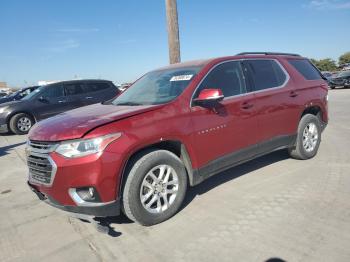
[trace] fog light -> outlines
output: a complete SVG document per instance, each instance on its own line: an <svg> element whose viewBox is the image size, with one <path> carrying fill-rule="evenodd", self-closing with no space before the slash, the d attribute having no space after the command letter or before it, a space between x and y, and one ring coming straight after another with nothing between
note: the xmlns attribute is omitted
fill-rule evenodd
<svg viewBox="0 0 350 262"><path fill-rule="evenodd" d="M81 188L76 188L76 193L78 194L81 199L87 202L101 202L100 199L98 192L96 191L94 187L83 187Z"/></svg>

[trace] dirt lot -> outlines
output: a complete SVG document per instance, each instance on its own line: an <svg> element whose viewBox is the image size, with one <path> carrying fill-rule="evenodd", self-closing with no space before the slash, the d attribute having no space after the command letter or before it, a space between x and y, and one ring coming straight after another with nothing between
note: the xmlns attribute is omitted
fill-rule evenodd
<svg viewBox="0 0 350 262"><path fill-rule="evenodd" d="M218 175L190 190L183 208L175 217L159 225L146 228L130 222L124 217L109 218L106 222L111 223L112 230L109 235L98 232L94 226L76 219L39 201L26 185L26 167L24 161L24 146L25 136L0 136L0 261L83 261L265 261L271 258L277 258L287 261L350 261L350 90L330 90L330 123L323 135L319 154L314 159L307 161L300 161L289 159L285 151L279 151L242 165Z"/></svg>

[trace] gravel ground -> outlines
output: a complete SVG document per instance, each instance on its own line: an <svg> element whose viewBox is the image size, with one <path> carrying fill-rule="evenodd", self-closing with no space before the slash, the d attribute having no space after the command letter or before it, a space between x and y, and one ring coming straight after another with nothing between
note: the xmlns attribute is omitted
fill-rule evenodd
<svg viewBox="0 0 350 262"><path fill-rule="evenodd" d="M123 216L102 220L111 226L110 234L102 234L91 224L85 223L39 201L26 185L26 167L24 161L24 146L25 136L0 135L0 261L112 261L266 261L272 258L278 258L285 261L350 261L350 90L330 90L330 123L323 135L320 149L318 154L313 160L301 161L290 159L285 151L279 151L231 169L212 178L189 191L183 209L171 219L161 224L151 227L143 227L133 223Z"/></svg>

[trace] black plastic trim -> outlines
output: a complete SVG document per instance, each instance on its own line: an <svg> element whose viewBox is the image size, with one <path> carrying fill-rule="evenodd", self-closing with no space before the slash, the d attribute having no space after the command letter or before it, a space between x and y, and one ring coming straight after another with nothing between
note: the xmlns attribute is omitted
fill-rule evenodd
<svg viewBox="0 0 350 262"><path fill-rule="evenodd" d="M236 54L239 55L280 55L293 56L302 57L298 54L292 53L274 52L243 52L241 53Z"/></svg>
<svg viewBox="0 0 350 262"><path fill-rule="evenodd" d="M90 207L92 206L72 206L62 205L57 201L51 197L44 194L39 191L35 188L29 183L28 184L29 186L32 191L37 195L39 199L52 206L67 212L82 214L89 215L97 217L101 217L116 216L120 215L120 201L118 200L115 201L104 205L96 206Z"/></svg>
<svg viewBox="0 0 350 262"><path fill-rule="evenodd" d="M277 150L290 147L294 145L296 140L297 135L288 135L284 136L280 136L264 142L254 145L248 147L234 152L221 157L212 161L202 168L193 170L192 186L196 185L202 182L208 178L214 175L224 171L238 165L256 158L270 153Z"/></svg>

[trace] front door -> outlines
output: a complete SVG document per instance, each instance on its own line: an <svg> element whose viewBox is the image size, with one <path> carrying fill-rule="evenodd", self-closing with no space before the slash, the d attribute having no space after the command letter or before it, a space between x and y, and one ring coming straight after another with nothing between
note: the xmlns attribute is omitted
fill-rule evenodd
<svg viewBox="0 0 350 262"><path fill-rule="evenodd" d="M55 85L50 85L46 87L43 91L38 94L35 100L35 105L33 105L35 113L37 120L45 119L53 116L65 111L69 109L67 101L62 84L53 84Z"/></svg>
<svg viewBox="0 0 350 262"><path fill-rule="evenodd" d="M192 120L194 129L193 136L195 153L198 167L200 171L201 175L207 175L216 171L221 170L244 158L248 158L253 155L257 140L257 121L255 115L255 98L253 93L247 93L247 86L240 61L228 61L215 66L205 78L196 91L193 98L197 98L201 90L208 88L214 88L221 89L225 97L216 108L208 108L192 105Z"/></svg>

